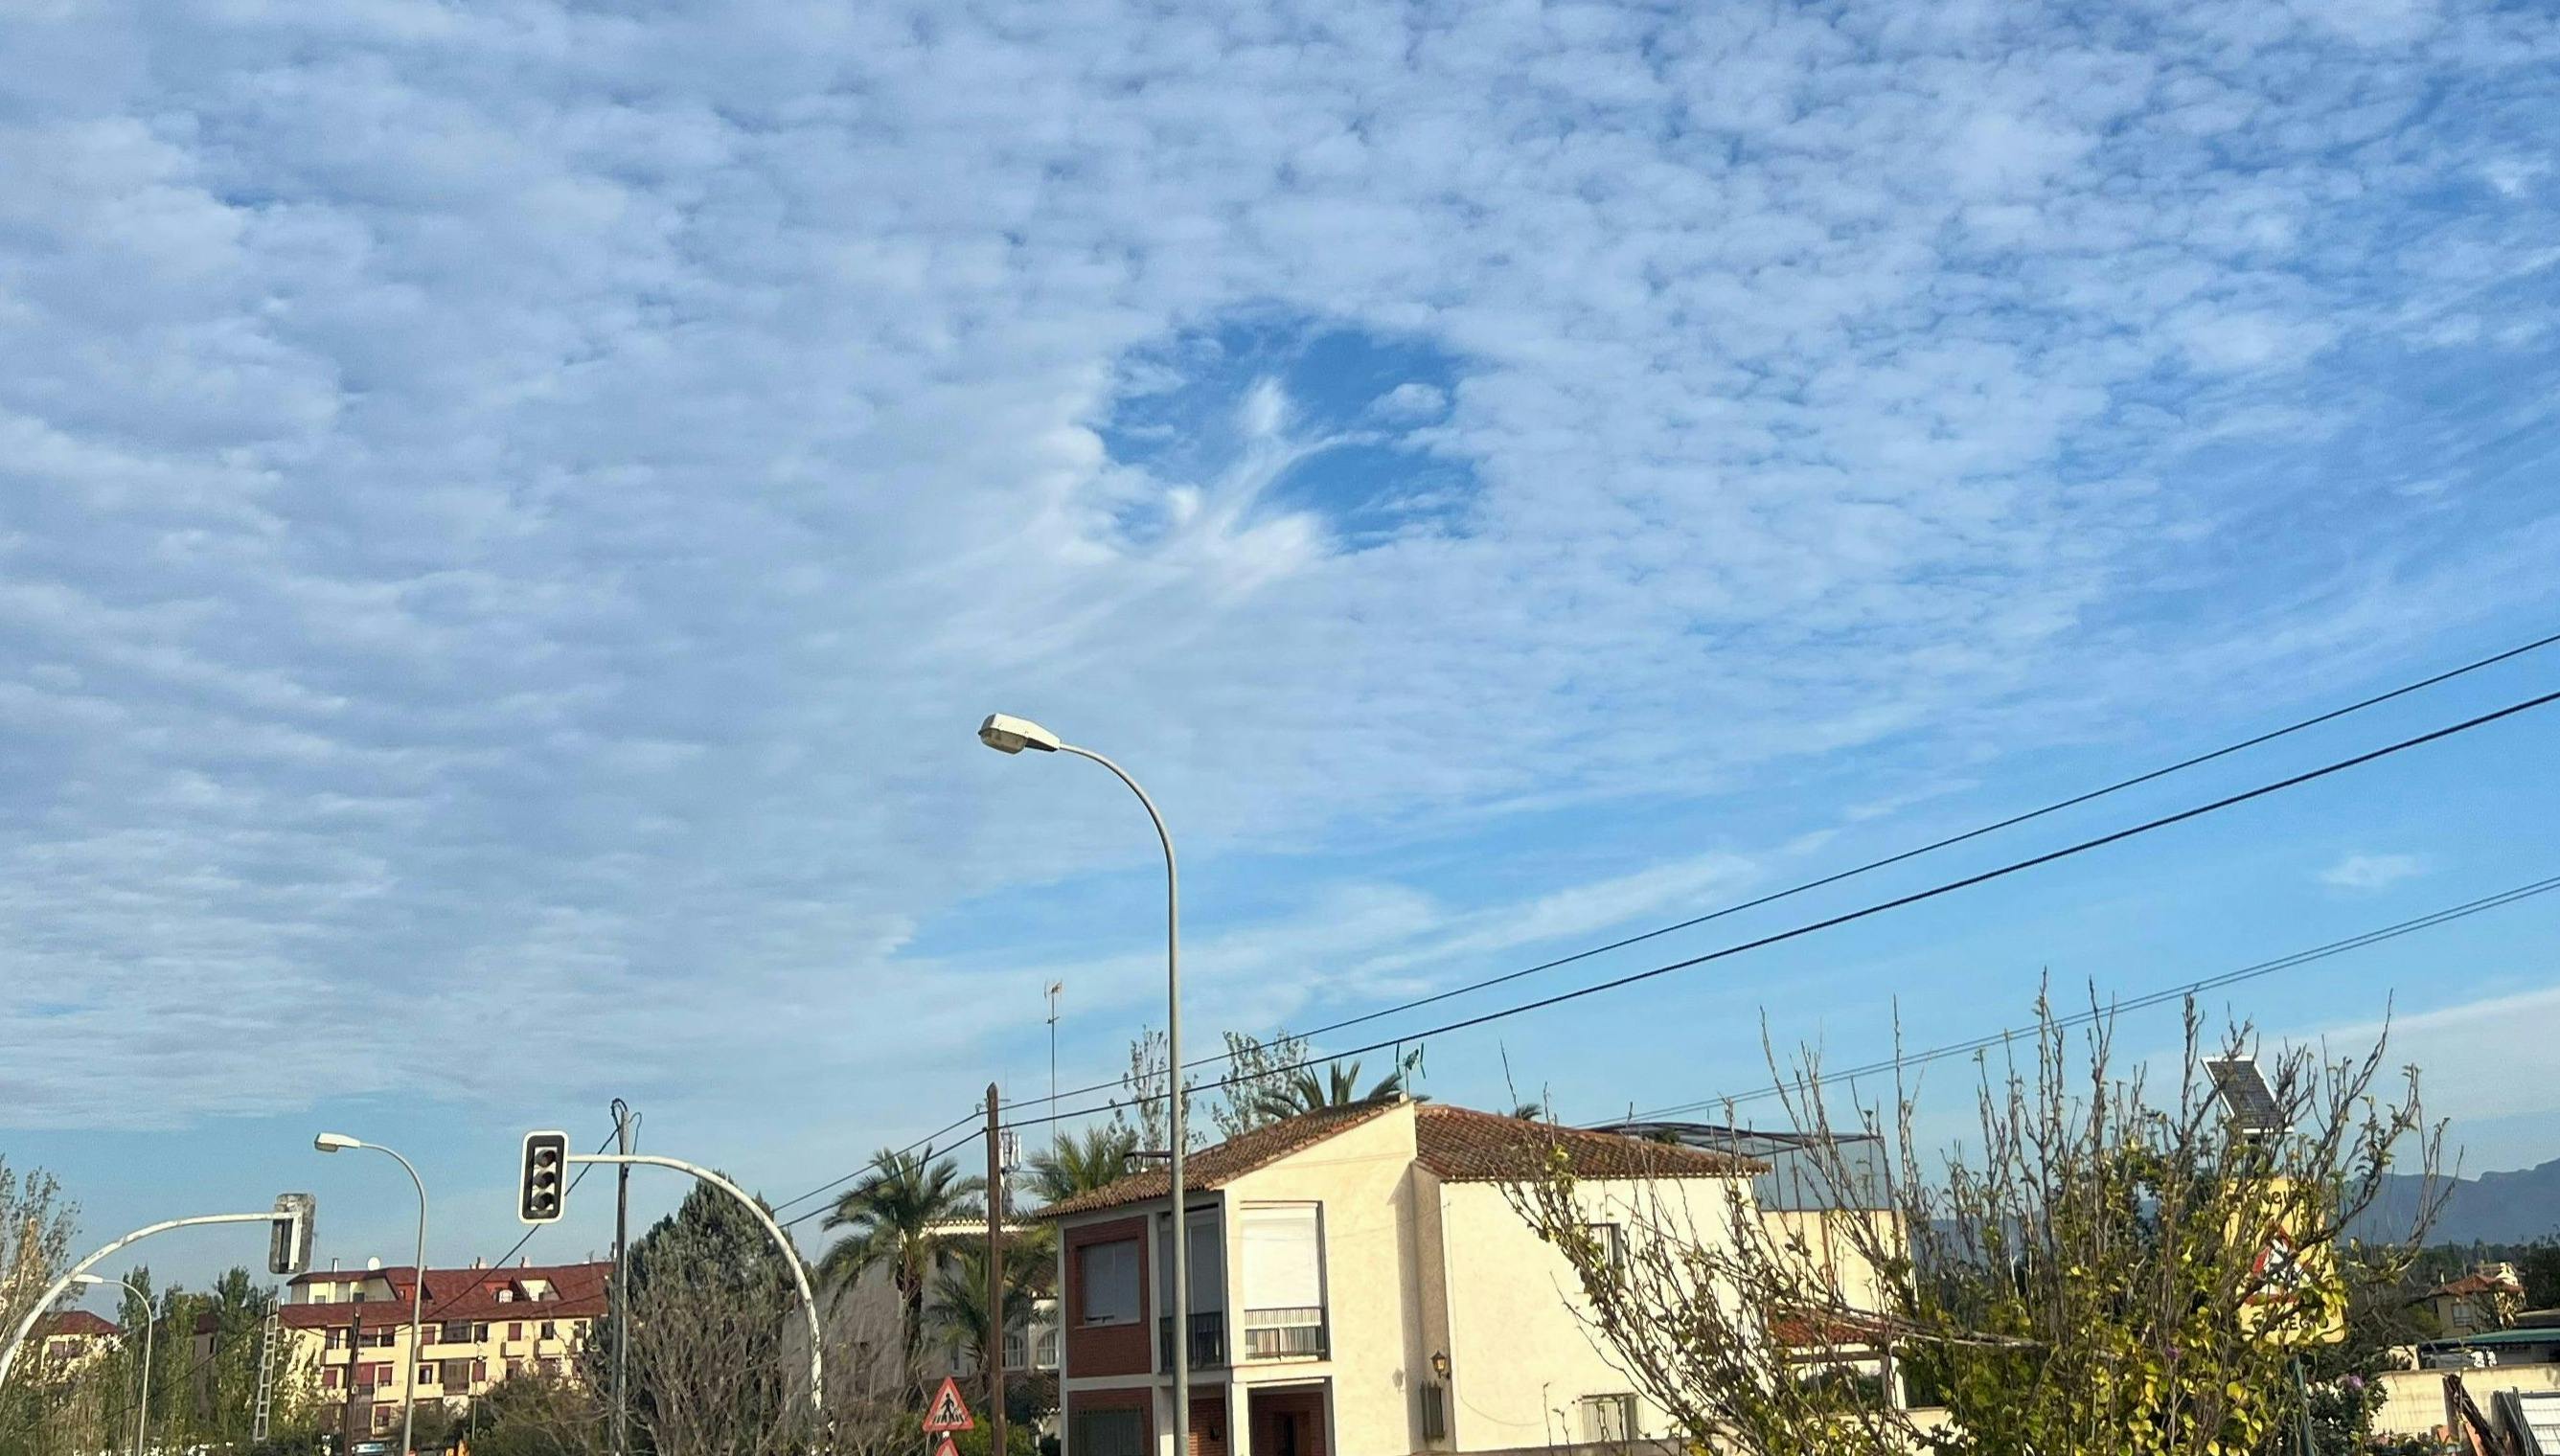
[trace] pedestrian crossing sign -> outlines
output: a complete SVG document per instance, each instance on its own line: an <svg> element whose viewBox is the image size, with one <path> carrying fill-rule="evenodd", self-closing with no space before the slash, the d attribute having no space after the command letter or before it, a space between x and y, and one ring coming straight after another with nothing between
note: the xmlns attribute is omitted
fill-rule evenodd
<svg viewBox="0 0 2560 1456"><path fill-rule="evenodd" d="M957 1386L956 1378L946 1377L927 1406L921 1429L928 1433L948 1433L974 1429L975 1422ZM951 1443L946 1439L941 1445L948 1447Z"/></svg>

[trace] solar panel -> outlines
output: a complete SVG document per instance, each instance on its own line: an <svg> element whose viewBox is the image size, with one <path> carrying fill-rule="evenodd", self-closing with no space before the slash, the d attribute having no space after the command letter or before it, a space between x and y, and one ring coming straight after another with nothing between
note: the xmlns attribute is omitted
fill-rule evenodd
<svg viewBox="0 0 2560 1456"><path fill-rule="evenodd" d="M2224 1058L2206 1058L2205 1065L2216 1092L2239 1130L2255 1136L2288 1132L2289 1125L2253 1056Z"/></svg>

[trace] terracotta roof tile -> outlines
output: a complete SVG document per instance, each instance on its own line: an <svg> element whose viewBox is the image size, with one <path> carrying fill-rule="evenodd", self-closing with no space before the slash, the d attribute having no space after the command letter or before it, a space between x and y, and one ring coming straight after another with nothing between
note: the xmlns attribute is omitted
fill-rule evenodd
<svg viewBox="0 0 2560 1456"><path fill-rule="evenodd" d="M1674 1178L1728 1177L1766 1171L1762 1163L1732 1155L1478 1111L1446 1104L1424 1103L1417 1108L1418 1160L1445 1182L1517 1182L1542 1175L1555 1148L1562 1147L1577 1178Z"/></svg>
<svg viewBox="0 0 2560 1456"><path fill-rule="evenodd" d="M75 1337L109 1338L121 1334L117 1326L92 1312L80 1308L50 1314L39 1320L33 1333L40 1337Z"/></svg>
<svg viewBox="0 0 2560 1456"><path fill-rule="evenodd" d="M1382 1114L1401 1103L1380 1101L1315 1112L1269 1124L1187 1156L1185 1173L1186 1190L1210 1190ZM1132 1173L1100 1188L1044 1207L1032 1216L1048 1219L1167 1197L1171 1187L1170 1170L1160 1165Z"/></svg>
<svg viewBox="0 0 2560 1456"><path fill-rule="evenodd" d="M1552 1148L1562 1145L1583 1178L1727 1177L1762 1171L1764 1166L1747 1158L1515 1118L1436 1103L1416 1104L1417 1160L1446 1182L1519 1181L1543 1172ZM1186 1164L1186 1185L1192 1189L1213 1189L1369 1120L1403 1102L1386 1101L1326 1110L1270 1124L1191 1155ZM1047 1206L1033 1216L1055 1218L1164 1198L1170 1190L1169 1170L1158 1167L1132 1174L1096 1190Z"/></svg>

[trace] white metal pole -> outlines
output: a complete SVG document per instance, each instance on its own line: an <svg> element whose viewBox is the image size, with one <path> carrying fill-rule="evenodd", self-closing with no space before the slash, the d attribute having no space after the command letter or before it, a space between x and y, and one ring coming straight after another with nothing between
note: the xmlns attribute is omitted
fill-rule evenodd
<svg viewBox="0 0 2560 1456"><path fill-rule="evenodd" d="M570 1154L565 1161L570 1164L604 1164L656 1166L684 1172L730 1195L753 1215L769 1233L784 1256L802 1300L810 1345L810 1389L813 1410L823 1413L823 1340L816 1299L796 1247L762 1205L731 1182L706 1168L666 1156L630 1154Z"/></svg>
<svg viewBox="0 0 2560 1456"><path fill-rule="evenodd" d="M1173 1456L1189 1456L1189 1406L1191 1354L1188 1228L1185 1201L1186 1122L1183 1077L1181 999L1179 961L1179 894L1176 851L1163 817L1142 786L1113 760L1092 750L1061 742L1057 750L1093 760L1111 771L1137 796L1157 830L1167 866L1167 908L1168 1093L1170 1105L1170 1199L1172 1229L1170 1275L1173 1282Z"/></svg>
<svg viewBox="0 0 2560 1456"><path fill-rule="evenodd" d="M418 1363L422 1359L421 1314L426 1270L425 1247L428 1216L427 1197L422 1182L413 1166L397 1151L379 1144L360 1142L358 1146L385 1153L395 1159L409 1176L417 1193L419 1208L415 1248L414 1276L407 1356L402 1374L403 1407L401 1450L404 1456L415 1456L412 1438Z"/></svg>
<svg viewBox="0 0 2560 1456"><path fill-rule="evenodd" d="M251 1213L196 1215L148 1225L113 1240L79 1261L40 1295L19 1323L5 1348L0 1348L0 1385L4 1385L27 1337L37 1323L83 1272L117 1250L146 1237L181 1227L240 1222L271 1222L277 1214L272 1210Z"/></svg>

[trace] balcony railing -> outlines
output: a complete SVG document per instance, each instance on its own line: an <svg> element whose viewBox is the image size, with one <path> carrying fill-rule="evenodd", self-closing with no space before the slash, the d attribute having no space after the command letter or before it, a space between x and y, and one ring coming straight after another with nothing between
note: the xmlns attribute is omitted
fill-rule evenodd
<svg viewBox="0 0 2560 1456"><path fill-rule="evenodd" d="M1223 1311L1200 1311L1191 1314L1191 1332L1190 1364L1194 1369L1222 1368L1228 1364ZM1163 1315L1160 1319L1160 1358L1162 1369L1170 1371L1174 1363L1173 1318Z"/></svg>
<svg viewBox="0 0 2560 1456"><path fill-rule="evenodd" d="M1322 1359L1328 1355L1328 1334L1323 1307L1291 1307L1244 1310L1242 1324L1244 1353L1247 1360Z"/></svg>

